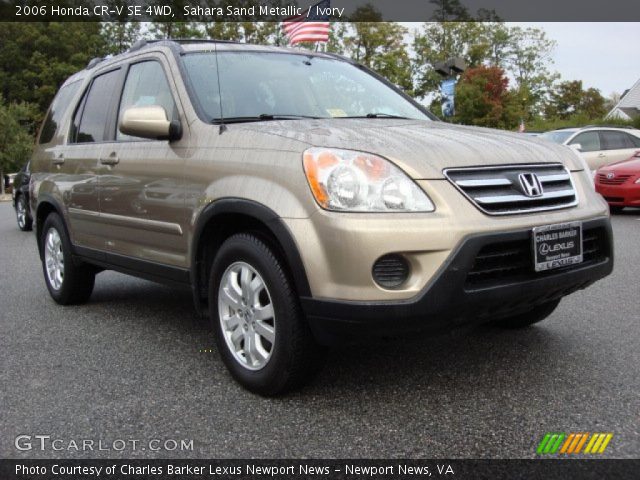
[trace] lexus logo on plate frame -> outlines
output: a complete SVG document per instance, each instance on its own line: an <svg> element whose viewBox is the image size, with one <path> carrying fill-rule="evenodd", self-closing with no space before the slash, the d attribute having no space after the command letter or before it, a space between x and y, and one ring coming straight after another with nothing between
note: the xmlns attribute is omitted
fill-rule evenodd
<svg viewBox="0 0 640 480"><path fill-rule="evenodd" d="M539 197L543 195L543 187L538 177L535 173L522 173L518 175L519 184L522 192L528 197Z"/></svg>

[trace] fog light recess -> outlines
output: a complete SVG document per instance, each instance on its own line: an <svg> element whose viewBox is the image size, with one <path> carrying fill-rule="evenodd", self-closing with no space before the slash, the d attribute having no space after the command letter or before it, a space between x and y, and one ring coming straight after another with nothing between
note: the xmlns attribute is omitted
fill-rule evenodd
<svg viewBox="0 0 640 480"><path fill-rule="evenodd" d="M408 261L402 256L397 254L389 254L381 257L374 263L372 270L372 275L376 283L383 288L396 288L402 285L409 277L410 270Z"/></svg>

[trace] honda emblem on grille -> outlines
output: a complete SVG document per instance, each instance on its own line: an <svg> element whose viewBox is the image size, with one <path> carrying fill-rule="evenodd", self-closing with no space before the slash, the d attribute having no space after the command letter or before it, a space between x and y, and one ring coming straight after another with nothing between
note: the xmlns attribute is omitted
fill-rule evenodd
<svg viewBox="0 0 640 480"><path fill-rule="evenodd" d="M609 179L613 179L615 177L615 173L611 172L609 172L608 174L607 172L606 178Z"/></svg>
<svg viewBox="0 0 640 480"><path fill-rule="evenodd" d="M527 197L539 197L543 195L543 188L541 183L538 177L535 173L522 173L518 175L518 179L520 184L521 190Z"/></svg>

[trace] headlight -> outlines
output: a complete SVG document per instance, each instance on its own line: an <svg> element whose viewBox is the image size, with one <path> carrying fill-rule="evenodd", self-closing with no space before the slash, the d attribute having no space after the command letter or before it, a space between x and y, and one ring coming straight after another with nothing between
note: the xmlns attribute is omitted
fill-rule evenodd
<svg viewBox="0 0 640 480"><path fill-rule="evenodd" d="M436 209L428 196L400 169L385 159L369 153L347 150L314 147L305 151L303 156L304 170L312 192L319 205L328 210L358 212L431 212Z"/></svg>
<svg viewBox="0 0 640 480"><path fill-rule="evenodd" d="M634 183L636 184L640 184L640 178L636 179Z"/></svg>

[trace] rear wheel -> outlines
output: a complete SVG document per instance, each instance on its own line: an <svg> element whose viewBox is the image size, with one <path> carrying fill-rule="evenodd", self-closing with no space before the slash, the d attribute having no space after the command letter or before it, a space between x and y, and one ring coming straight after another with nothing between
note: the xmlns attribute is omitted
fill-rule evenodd
<svg viewBox="0 0 640 480"><path fill-rule="evenodd" d="M32 219L29 213L27 204L25 196L22 194L17 197L16 203L16 215L18 226L21 231L32 231Z"/></svg>
<svg viewBox="0 0 640 480"><path fill-rule="evenodd" d="M223 361L234 378L247 389L265 396L277 395L296 388L309 381L321 366L325 351L315 341L303 315L298 299L282 263L269 246L256 236L249 234L237 234L226 240L217 253L212 266L209 285L210 315L216 338L217 346Z"/></svg>
<svg viewBox="0 0 640 480"><path fill-rule="evenodd" d="M96 272L94 268L88 265L74 262L71 251L71 244L60 216L55 212L46 217L42 230L41 243L43 251L43 270L46 284L52 298L58 303L62 305L78 304L86 302L89 298L93 290Z"/></svg>
<svg viewBox="0 0 640 480"><path fill-rule="evenodd" d="M560 299L548 302L535 307L529 311L521 314L503 318L491 322L492 325L502 328L513 329L528 327L545 319L555 310L560 302Z"/></svg>

